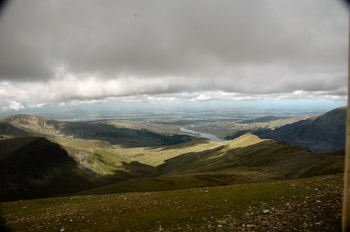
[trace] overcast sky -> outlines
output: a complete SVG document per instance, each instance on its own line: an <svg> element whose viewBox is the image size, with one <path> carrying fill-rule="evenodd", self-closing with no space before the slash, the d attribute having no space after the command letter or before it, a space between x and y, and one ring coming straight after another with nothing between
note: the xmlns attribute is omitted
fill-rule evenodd
<svg viewBox="0 0 350 232"><path fill-rule="evenodd" d="M47 104L67 104L85 102L153 102L212 101L310 99L344 101L346 96L348 13L342 2L332 0L199 0L32 0L13 0L6 6L0 16L0 111L30 107L37 107Z"/></svg>

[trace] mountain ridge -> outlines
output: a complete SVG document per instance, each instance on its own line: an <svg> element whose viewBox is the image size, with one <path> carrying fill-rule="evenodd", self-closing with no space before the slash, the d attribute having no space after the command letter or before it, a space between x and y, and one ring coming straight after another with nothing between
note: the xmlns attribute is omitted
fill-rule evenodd
<svg viewBox="0 0 350 232"><path fill-rule="evenodd" d="M285 141L290 144L304 146L315 152L324 152L342 149L345 147L345 139L346 117L346 107L339 107L313 119L308 119L286 125L267 132L266 131L260 134L255 132L260 138L271 139L279 141Z"/></svg>

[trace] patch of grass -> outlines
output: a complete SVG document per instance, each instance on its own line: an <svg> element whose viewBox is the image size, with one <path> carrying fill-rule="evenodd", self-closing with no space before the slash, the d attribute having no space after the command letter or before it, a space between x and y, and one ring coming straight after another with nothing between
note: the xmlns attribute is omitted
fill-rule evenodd
<svg viewBox="0 0 350 232"><path fill-rule="evenodd" d="M163 163L167 159L177 156L181 154L193 151L202 151L212 147L220 146L220 143L210 141L202 139L179 144L152 148L146 147L125 148L117 145L113 145L105 141L97 140L90 140L75 138L69 138L57 137L52 140L62 145L69 153L73 158L83 165L99 174L106 175L110 175L119 170L125 170L122 162L128 162L137 161L141 163L153 166L157 166Z"/></svg>
<svg viewBox="0 0 350 232"><path fill-rule="evenodd" d="M300 177L309 177L323 175L327 175L337 173L343 173L344 171L344 154L339 154L341 155L337 155L329 157L321 161L316 165L301 175Z"/></svg>
<svg viewBox="0 0 350 232"><path fill-rule="evenodd" d="M79 194L104 194L111 193L134 192L159 191L166 191L180 189L186 189L200 187L218 186L242 183L246 183L257 182L271 178L272 177L262 172L243 170L237 170L233 172L217 173L203 173L185 174L181 174L166 176L168 175L153 177L132 179L91 189L80 192Z"/></svg>
<svg viewBox="0 0 350 232"><path fill-rule="evenodd" d="M233 171L241 169L258 171L269 175L274 178L291 178L296 177L310 168L326 157L332 154L322 153L316 154L312 153L305 148L297 146L292 146L285 143L276 142L271 140L256 140L257 137L252 135L245 135L233 141L231 145L222 144L211 149L179 155L173 158L169 159L163 164L158 167L162 173L190 173L228 171ZM242 143L238 142L242 140Z"/></svg>

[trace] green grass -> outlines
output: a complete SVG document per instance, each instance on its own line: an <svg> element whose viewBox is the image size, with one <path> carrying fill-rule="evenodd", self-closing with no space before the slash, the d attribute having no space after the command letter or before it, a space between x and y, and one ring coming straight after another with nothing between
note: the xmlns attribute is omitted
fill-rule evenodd
<svg viewBox="0 0 350 232"><path fill-rule="evenodd" d="M73 158L86 167L101 175L110 175L119 170L126 170L123 166L123 162L128 162L137 161L144 164L155 166L162 164L166 160L181 154L193 151L202 151L214 147L219 146L219 143L207 141L202 139L174 145L170 145L158 147L141 147L127 148L111 144L106 141L74 138L57 137L50 140L61 144Z"/></svg>
<svg viewBox="0 0 350 232"><path fill-rule="evenodd" d="M262 217L262 210L267 208L273 212L277 212L286 208L286 202L296 206L308 199L313 200L315 196L323 196L331 190L333 195L328 196L323 201L339 198L342 184L342 175L332 175L308 179L248 184L242 184L220 187L201 188L161 192L133 193L101 195L93 196L78 196L22 201L0 203L6 224L15 231L59 231L62 227L67 231L155 231L160 227L172 231L208 231L210 227L216 228L225 219L227 226L239 228L244 223L248 223L245 215L250 212L254 213L254 220L250 220L250 224L257 218ZM312 220L314 231L322 231L333 225L337 227L340 223L340 215L336 214L327 214L331 208L331 203L321 205L327 207L324 211L311 208L321 206L312 200L309 207L303 209L304 215L310 215L308 219L298 216L303 220ZM289 220L285 221L287 228L298 228L302 230L305 226L301 223L291 225ZM276 217L286 217L298 215L284 215L276 214ZM313 214L313 209L324 213L318 214ZM327 224L317 225L320 220ZM261 225L260 231L264 231L265 227ZM335 204L336 212L340 211Z"/></svg>
<svg viewBox="0 0 350 232"><path fill-rule="evenodd" d="M276 142L271 140L261 140L250 145L246 143L241 147L231 147L227 145L218 146L204 151L194 152L183 154L167 160L163 165L159 166L160 170L164 173L190 173L207 172L228 171L241 170L241 169L258 171L270 175L274 178L291 178L296 177L302 173L315 165L323 158L332 155L327 153L314 154L310 152L305 148ZM247 140L250 138L254 139L257 136L250 135L246 135L242 137ZM241 137L236 140L241 140Z"/></svg>
<svg viewBox="0 0 350 232"><path fill-rule="evenodd" d="M318 164L301 175L301 177L309 177L323 175L327 175L335 173L340 173L344 172L344 155L336 155L327 158L318 163Z"/></svg>
<svg viewBox="0 0 350 232"><path fill-rule="evenodd" d="M231 173L229 172L201 173L169 175L145 178L140 178L123 181L98 187L80 192L79 194L102 194L111 193L134 192L159 191L164 191L182 189L186 189L202 187L219 186L241 183L246 183L257 182L271 178L272 177L261 172L242 170L238 170Z"/></svg>

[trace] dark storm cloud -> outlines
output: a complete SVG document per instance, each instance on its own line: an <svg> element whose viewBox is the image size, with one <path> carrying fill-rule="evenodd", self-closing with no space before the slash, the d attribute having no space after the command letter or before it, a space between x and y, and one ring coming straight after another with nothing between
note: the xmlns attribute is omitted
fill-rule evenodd
<svg viewBox="0 0 350 232"><path fill-rule="evenodd" d="M340 1L320 0L305 0L301 1L289 0L256 0L252 1L240 0L175 0L123 0L113 1L77 0L73 1L63 0L14 0L9 3L0 19L0 79L13 86L20 86L25 82L37 85L52 82L70 85L71 82L81 81L79 87L85 93L78 96L68 92L63 98L102 98L106 96L124 96L142 93L153 94L189 91L210 91L214 90L247 93L267 93L292 92L297 90L312 91L336 91L345 85L347 33L348 18L346 9ZM92 79L104 90L95 95L85 92ZM115 80L116 87L112 90L101 84L107 80ZM137 81L147 84L145 80L154 85L143 87L138 85ZM131 89L126 80L132 80L136 87Z"/></svg>

